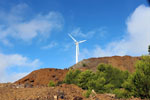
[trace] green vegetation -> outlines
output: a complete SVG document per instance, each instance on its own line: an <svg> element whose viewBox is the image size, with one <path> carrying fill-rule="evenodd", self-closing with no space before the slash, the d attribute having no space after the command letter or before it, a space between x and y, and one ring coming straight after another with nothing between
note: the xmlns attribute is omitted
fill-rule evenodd
<svg viewBox="0 0 150 100"><path fill-rule="evenodd" d="M87 83L91 82L89 81L93 79L94 73L92 71L88 70L87 70L83 72L81 72L78 76L77 85L82 88L85 89L89 89L89 84Z"/></svg>
<svg viewBox="0 0 150 100"><path fill-rule="evenodd" d="M89 70L84 71L82 72L78 70L70 70L66 76L64 82L68 84L75 84L82 88L83 89L87 90L87 93L83 94L86 96L84 97L89 97L89 96L91 92L89 91L93 89L93 90L98 93L113 93L115 94L117 98L130 98L131 96L135 97L146 98L150 98L150 56L142 56L140 60L136 63L136 70L135 72L131 74L127 71L122 71L107 64L101 64L97 66L97 70L95 73Z"/></svg>
<svg viewBox="0 0 150 100"><path fill-rule="evenodd" d="M64 83L63 81L58 81L56 84L56 86L58 86Z"/></svg>
<svg viewBox="0 0 150 100"><path fill-rule="evenodd" d="M122 87L122 83L124 83L124 81L128 79L129 73L126 71L122 71L118 69L111 66L112 65L103 64L99 64L97 68L97 72L95 73L90 70L85 70L87 71L82 72L78 70L70 70L67 74L65 78L64 82L68 84L75 84L82 88L83 89L88 90L92 90L92 89L96 91L98 93L110 93L116 88L120 88Z"/></svg>
<svg viewBox="0 0 150 100"><path fill-rule="evenodd" d="M50 87L55 87L56 86L54 82L55 81L50 81L48 85Z"/></svg>
<svg viewBox="0 0 150 100"><path fill-rule="evenodd" d="M126 90L122 88L123 89L116 89L112 92L115 94L117 98L129 98L133 95L131 93Z"/></svg>
<svg viewBox="0 0 150 100"><path fill-rule="evenodd" d="M84 94L83 92L83 96L87 98L89 98L90 95L92 91L91 90L87 90Z"/></svg>
<svg viewBox="0 0 150 100"><path fill-rule="evenodd" d="M146 98L150 98L150 56L142 56L142 59L137 62L136 65L136 70L123 85L125 89L129 92L134 96L137 97Z"/></svg>
<svg viewBox="0 0 150 100"><path fill-rule="evenodd" d="M149 44L148 48L149 56L150 54L150 46Z"/></svg>
<svg viewBox="0 0 150 100"><path fill-rule="evenodd" d="M84 67L88 66L84 63L81 65Z"/></svg>
<svg viewBox="0 0 150 100"><path fill-rule="evenodd" d="M79 74L82 72L80 70L76 70L70 69L65 78L64 82L68 84L77 84L77 80L79 76Z"/></svg>

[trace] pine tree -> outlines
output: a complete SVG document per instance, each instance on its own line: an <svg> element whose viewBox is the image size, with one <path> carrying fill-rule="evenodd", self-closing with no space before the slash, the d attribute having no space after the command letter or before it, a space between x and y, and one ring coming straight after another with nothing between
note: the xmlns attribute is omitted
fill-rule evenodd
<svg viewBox="0 0 150 100"><path fill-rule="evenodd" d="M149 56L150 54L150 46L149 44L148 48Z"/></svg>

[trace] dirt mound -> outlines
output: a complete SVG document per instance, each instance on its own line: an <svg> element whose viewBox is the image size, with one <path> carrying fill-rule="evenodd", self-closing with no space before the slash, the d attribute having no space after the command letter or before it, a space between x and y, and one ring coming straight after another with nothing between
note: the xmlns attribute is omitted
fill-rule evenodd
<svg viewBox="0 0 150 100"><path fill-rule="evenodd" d="M63 80L65 76L68 71L67 69L62 70L60 69L46 68L44 69L42 69L36 70L32 72L28 75L21 79L15 82L15 84L29 84L35 86L47 86L50 80L54 81L56 84L58 81L62 81Z"/></svg>
<svg viewBox="0 0 150 100"><path fill-rule="evenodd" d="M91 94L89 98L85 98L83 95L86 91L82 89L75 85L70 84L72 85L63 84L59 86L55 87L42 87L26 88L17 88L13 87L13 88L7 86L10 85L15 85L13 84L4 84L3 87L0 87L0 100L117 100L119 99L115 99L114 94ZM142 99L138 99L134 98L136 99L132 98L134 99L127 99L130 100L140 100Z"/></svg>
<svg viewBox="0 0 150 100"><path fill-rule="evenodd" d="M72 65L72 68L86 69L90 69L94 71L96 71L96 69L97 65L101 63L110 64L113 66L122 70L128 70L129 72L133 72L135 70L135 66L134 66L136 62L136 61L140 59L140 57L123 56L122 56L111 56L113 57L109 57L93 58L83 60L77 64L76 63L73 67Z"/></svg>
<svg viewBox="0 0 150 100"><path fill-rule="evenodd" d="M0 87L0 100L73 100L74 97L79 97L83 99L84 97L82 95L83 90L80 88L74 85L69 85L63 84L63 85L55 87L42 87L36 88L38 87L34 88L12 88L4 87ZM55 99L55 98L59 98L60 99Z"/></svg>

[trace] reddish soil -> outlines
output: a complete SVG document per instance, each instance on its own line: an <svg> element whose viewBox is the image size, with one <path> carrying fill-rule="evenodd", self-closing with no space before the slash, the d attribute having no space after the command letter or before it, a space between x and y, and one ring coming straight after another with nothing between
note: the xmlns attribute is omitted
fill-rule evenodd
<svg viewBox="0 0 150 100"><path fill-rule="evenodd" d="M140 59L140 57L123 56L122 56L112 56L114 57L109 57L93 58L83 60L77 64L76 63L73 67L72 65L72 68L86 69L90 69L94 71L96 71L96 67L101 63L110 64L114 67L118 68L122 70L128 70L130 72L134 72L135 68L135 66L134 66L136 62L136 61Z"/></svg>
<svg viewBox="0 0 150 100"><path fill-rule="evenodd" d="M47 86L50 80L55 82L56 83L59 81L63 81L63 80L65 76L68 71L67 69L61 70L63 69L57 69L48 68L44 69L36 70L32 72L28 75L21 79L15 82L15 84L30 84L34 86Z"/></svg>
<svg viewBox="0 0 150 100"><path fill-rule="evenodd" d="M82 89L75 85L71 85L63 84L59 86L55 87L42 87L26 88L17 88L16 89L15 84L8 84L4 83L6 84L0 84L0 100L119 100L115 98L113 94L95 94L93 91L89 98L85 98L83 95L86 91ZM139 99L134 98L132 99L127 99L130 100L141 100ZM122 98L121 100L123 100Z"/></svg>

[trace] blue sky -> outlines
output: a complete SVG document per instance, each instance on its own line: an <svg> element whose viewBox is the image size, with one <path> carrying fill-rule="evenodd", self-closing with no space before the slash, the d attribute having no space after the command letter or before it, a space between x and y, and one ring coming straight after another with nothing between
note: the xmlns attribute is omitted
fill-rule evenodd
<svg viewBox="0 0 150 100"><path fill-rule="evenodd" d="M92 57L99 57L119 55L121 56L125 55L138 56L145 54L147 54L147 45L150 44L150 39L147 37L150 37L150 9L147 4L146 0L84 0L19 0L0 0L0 76L1 74L0 82L14 81L26 75L30 72L37 69L42 68L67 68L75 64L75 46L72 40L67 34L71 34L78 40L88 40L80 45L80 53L79 60L86 59Z"/></svg>

